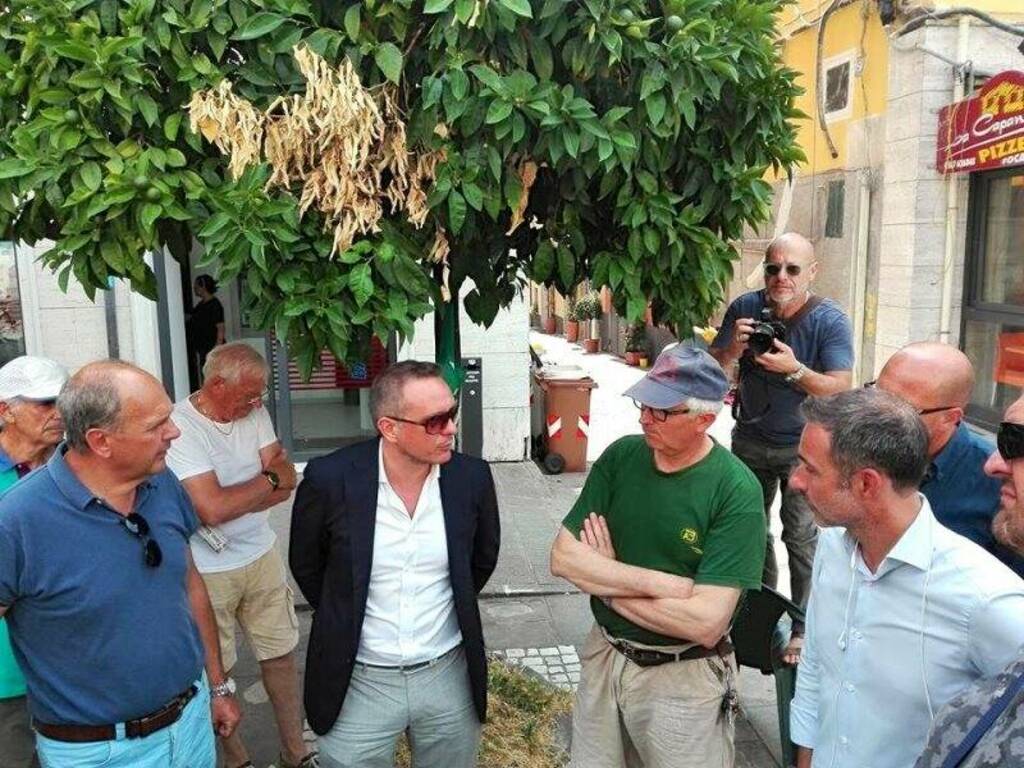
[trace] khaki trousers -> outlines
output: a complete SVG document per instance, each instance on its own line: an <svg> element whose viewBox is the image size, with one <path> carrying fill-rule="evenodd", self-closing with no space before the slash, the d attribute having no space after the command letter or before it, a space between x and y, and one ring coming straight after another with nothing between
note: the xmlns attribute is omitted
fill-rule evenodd
<svg viewBox="0 0 1024 768"><path fill-rule="evenodd" d="M734 738L734 717L730 707L723 707L729 688L735 689L735 660L732 654L725 661L717 656L665 664L653 667L641 667L626 659L607 642L596 625L589 635L581 655L582 671L573 714L571 768L732 768L735 761Z"/></svg>

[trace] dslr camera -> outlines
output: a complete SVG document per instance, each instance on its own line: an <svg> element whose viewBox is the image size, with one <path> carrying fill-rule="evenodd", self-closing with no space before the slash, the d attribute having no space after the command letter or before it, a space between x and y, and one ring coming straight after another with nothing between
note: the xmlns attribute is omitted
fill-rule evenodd
<svg viewBox="0 0 1024 768"><path fill-rule="evenodd" d="M774 318L770 308L766 307L761 309L761 319L756 322L748 340L748 347L756 356L770 352L773 348L774 339L785 343L786 335L786 325L781 321Z"/></svg>

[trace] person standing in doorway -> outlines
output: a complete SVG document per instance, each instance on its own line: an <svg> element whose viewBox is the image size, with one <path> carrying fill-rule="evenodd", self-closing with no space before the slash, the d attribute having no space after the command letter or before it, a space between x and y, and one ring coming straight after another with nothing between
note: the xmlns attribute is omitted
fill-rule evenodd
<svg viewBox="0 0 1024 768"><path fill-rule="evenodd" d="M209 353L214 347L226 343L224 307L215 295L218 289L217 283L211 275L203 274L195 279L193 289L198 301L194 306L189 321L189 338L192 354L198 358L198 371L202 371Z"/></svg>

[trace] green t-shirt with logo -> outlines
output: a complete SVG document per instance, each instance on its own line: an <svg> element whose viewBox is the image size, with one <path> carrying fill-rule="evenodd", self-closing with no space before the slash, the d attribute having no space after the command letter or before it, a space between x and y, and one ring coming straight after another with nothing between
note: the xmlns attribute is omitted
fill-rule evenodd
<svg viewBox="0 0 1024 768"><path fill-rule="evenodd" d="M761 487L750 469L717 442L707 456L696 464L678 472L664 473L655 467L653 454L642 436L625 436L611 445L594 464L579 498L562 524L578 538L585 516L594 511L606 518L618 561L694 579L697 584L728 586L744 589L760 589L765 552L766 524ZM612 611L597 598L590 599L596 621L615 637L652 645L678 644L681 639L664 636L639 626Z"/></svg>
<svg viewBox="0 0 1024 768"><path fill-rule="evenodd" d="M15 660L9 639L6 621L0 617L0 700L24 695L26 691L25 681ZM0 492L5 491L19 480L18 472L12 465L0 472Z"/></svg>

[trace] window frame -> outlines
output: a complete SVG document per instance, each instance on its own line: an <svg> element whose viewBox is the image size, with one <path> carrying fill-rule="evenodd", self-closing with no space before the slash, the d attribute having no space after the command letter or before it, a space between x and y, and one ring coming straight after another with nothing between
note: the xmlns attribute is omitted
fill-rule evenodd
<svg viewBox="0 0 1024 768"><path fill-rule="evenodd" d="M825 119L826 123L848 119L852 116L854 95L854 80L857 74L856 69L857 53L856 49L850 49L841 53L823 60L821 68L821 81L818 85L822 98L821 102L825 110ZM829 110L827 106L827 84L829 71L844 64L848 64L847 95L846 104L842 109Z"/></svg>

